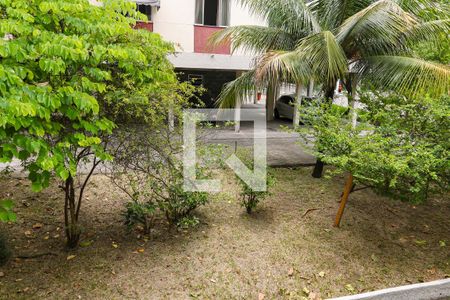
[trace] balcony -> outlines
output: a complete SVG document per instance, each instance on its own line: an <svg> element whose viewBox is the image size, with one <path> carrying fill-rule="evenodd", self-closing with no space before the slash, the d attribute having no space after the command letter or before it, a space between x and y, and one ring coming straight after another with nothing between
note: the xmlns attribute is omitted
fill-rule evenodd
<svg viewBox="0 0 450 300"><path fill-rule="evenodd" d="M214 33L223 29L223 27L214 26L200 25L194 25L194 52L197 53L221 54L230 55L230 43L228 42L215 47L208 45L208 40L210 36Z"/></svg>
<svg viewBox="0 0 450 300"><path fill-rule="evenodd" d="M147 30L151 32L153 32L153 22L149 21L137 21L135 26L133 27L136 29L143 29Z"/></svg>

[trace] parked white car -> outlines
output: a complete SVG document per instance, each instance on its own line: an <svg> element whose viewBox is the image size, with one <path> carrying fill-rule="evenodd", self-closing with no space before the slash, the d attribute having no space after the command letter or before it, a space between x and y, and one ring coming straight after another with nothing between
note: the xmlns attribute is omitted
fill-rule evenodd
<svg viewBox="0 0 450 300"><path fill-rule="evenodd" d="M281 117L290 118L288 119L293 119L294 115L294 111L295 95L282 95L276 102L275 104L274 115L277 120Z"/></svg>
<svg viewBox="0 0 450 300"><path fill-rule="evenodd" d="M295 99L296 95L294 94L291 94L287 95L283 95L279 97L275 104L274 115L277 120L281 117L287 118L292 120L294 117L294 104L296 100ZM302 97L302 104L306 101L310 102L313 98L303 97Z"/></svg>

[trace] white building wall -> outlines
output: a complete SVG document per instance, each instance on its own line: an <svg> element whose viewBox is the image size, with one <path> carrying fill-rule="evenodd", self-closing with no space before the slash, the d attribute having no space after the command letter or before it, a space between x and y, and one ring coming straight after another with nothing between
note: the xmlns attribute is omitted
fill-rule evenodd
<svg viewBox="0 0 450 300"><path fill-rule="evenodd" d="M190 53L194 52L194 34L195 12L195 0L162 0L160 9L153 8L153 31L160 34L166 40L173 42L177 45L177 51ZM253 16L239 4L238 0L232 0L230 11L230 26L243 25L261 25L265 23L254 16ZM245 55L242 51L237 51L233 54L241 56Z"/></svg>
<svg viewBox="0 0 450 300"><path fill-rule="evenodd" d="M230 26L245 25L257 25L264 26L265 22L258 17L251 14L246 8L242 7L238 0L232 0L232 3L230 11ZM242 50L238 49L232 54L240 56L253 56L255 53L247 53Z"/></svg>
<svg viewBox="0 0 450 300"><path fill-rule="evenodd" d="M173 42L177 45L177 51L184 52L194 52L194 32L195 10L195 0L163 0L160 9L153 8L153 31L160 34L164 39Z"/></svg>

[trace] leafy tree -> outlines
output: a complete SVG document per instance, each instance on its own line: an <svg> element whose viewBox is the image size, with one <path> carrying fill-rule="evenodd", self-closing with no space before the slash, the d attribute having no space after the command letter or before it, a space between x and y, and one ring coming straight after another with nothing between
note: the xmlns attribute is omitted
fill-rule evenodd
<svg viewBox="0 0 450 300"><path fill-rule="evenodd" d="M68 247L77 247L81 232L79 217L83 194L90 177L101 162L113 158L105 150L106 143L115 126L113 122L135 112L131 109L123 110L125 105L152 101L150 96L166 88L165 83L176 83L176 77L165 55L174 49L157 35L143 30L132 30L135 19L145 17L136 12L134 3L121 0L105 0L102 7L93 6L86 0L0 0L0 36L5 36L0 42L0 150L0 160L5 163L15 158L21 160L29 174L33 190L37 192L48 186L52 175L63 181L65 226Z"/></svg>
<svg viewBox="0 0 450 300"><path fill-rule="evenodd" d="M344 117L342 111L334 108L328 109L319 103L304 110L304 116L312 127L312 131L305 129L300 130L306 142L311 140L311 134L322 141L320 148L314 146L315 154L325 162L334 166L332 173L339 173L350 172L356 182L373 188L382 193L403 200L415 203L425 202L429 195L438 192L448 192L450 185L450 164L448 160L450 148L449 118L450 108L450 99L448 95L437 98L426 97L419 99L408 99L397 94L376 94L371 92L361 95L361 101L366 104L366 111L356 128Z"/></svg>
<svg viewBox="0 0 450 300"><path fill-rule="evenodd" d="M258 83L264 85L275 80L284 80L294 82L303 82L310 77L321 83L324 97L332 99L336 81L341 78L348 92L349 102L353 104L357 87L360 82L369 82L379 88L396 91L409 97L417 97L427 93L433 96L438 96L448 91L450 70L448 66L435 63L418 58L414 55L414 46L421 41L435 41L443 34L447 36L450 26L448 15L449 8L448 3L438 3L433 1L413 0L396 1L390 0L374 0L329 1L317 0L308 2L301 0L276 1L268 0L241 0L240 2L252 12L267 21L267 27L236 26L225 29L214 38L215 43L231 40L234 48L243 48L261 53L254 70L246 73L225 88L219 100L222 107L234 106L237 97L247 94ZM312 176L318 177L322 174L323 164L319 159Z"/></svg>

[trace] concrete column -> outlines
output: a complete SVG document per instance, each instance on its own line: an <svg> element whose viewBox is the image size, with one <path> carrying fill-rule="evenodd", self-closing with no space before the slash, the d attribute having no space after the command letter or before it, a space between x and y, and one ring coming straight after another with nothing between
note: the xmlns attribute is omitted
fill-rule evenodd
<svg viewBox="0 0 450 300"><path fill-rule="evenodd" d="M235 128L235 132L238 133L240 132L240 128L241 106L241 100L236 94L236 99L235 112L234 116Z"/></svg>
<svg viewBox="0 0 450 300"><path fill-rule="evenodd" d="M237 94L234 96L236 97L235 110L234 118L235 128L235 132L238 133L240 132L240 123L241 115L240 117L241 112L241 108L242 102L244 99L242 98ZM242 71L237 71L236 73L236 77L240 77L242 75Z"/></svg>
<svg viewBox="0 0 450 300"><path fill-rule="evenodd" d="M299 81L296 85L296 102L294 106L294 110L293 123L294 128L297 128L299 125L300 117L299 110L301 106L302 94L301 96L302 90L302 85Z"/></svg>

